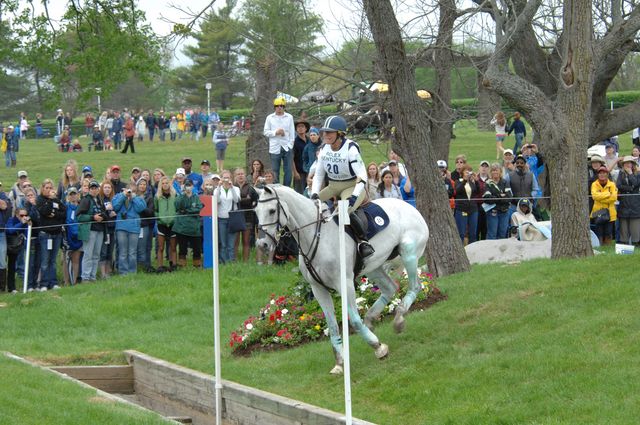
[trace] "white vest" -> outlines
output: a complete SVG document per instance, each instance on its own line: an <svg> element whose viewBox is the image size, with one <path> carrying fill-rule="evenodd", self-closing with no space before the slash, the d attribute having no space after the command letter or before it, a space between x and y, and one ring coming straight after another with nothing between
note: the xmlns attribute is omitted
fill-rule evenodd
<svg viewBox="0 0 640 425"><path fill-rule="evenodd" d="M320 153L319 162L330 180L341 181L351 180L355 178L356 174L353 169L352 163L357 162L360 154L356 143L346 138L339 151L333 151L330 145L324 145Z"/></svg>

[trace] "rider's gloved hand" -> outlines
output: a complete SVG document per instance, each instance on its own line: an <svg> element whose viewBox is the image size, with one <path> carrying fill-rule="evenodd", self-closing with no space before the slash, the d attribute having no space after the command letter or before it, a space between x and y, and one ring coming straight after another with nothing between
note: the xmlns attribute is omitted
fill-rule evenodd
<svg viewBox="0 0 640 425"><path fill-rule="evenodd" d="M358 199L357 196L353 195L352 195L348 198L349 206L349 207L353 207Z"/></svg>
<svg viewBox="0 0 640 425"><path fill-rule="evenodd" d="M315 201L319 199L319 194L317 193L313 193L312 195L311 193L310 199Z"/></svg>

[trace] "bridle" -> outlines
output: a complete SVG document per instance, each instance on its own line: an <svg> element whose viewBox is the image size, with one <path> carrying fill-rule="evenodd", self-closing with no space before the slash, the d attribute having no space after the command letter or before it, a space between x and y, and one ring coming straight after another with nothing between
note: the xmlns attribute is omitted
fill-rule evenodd
<svg viewBox="0 0 640 425"><path fill-rule="evenodd" d="M299 254L303 257L304 263L314 280L326 288L331 289L324 284L317 271L313 266L312 262L317 252L320 240L321 227L325 220L322 216L320 208L317 209L317 216L316 220L288 231L285 230L285 226L281 225L281 211L288 224L289 217L276 191L272 189L274 196L264 199L259 199L257 203L264 203L276 201L276 209L277 213L276 220L270 223L259 224L259 229L263 231L272 241L276 247L281 237L295 234L296 241L300 242L300 230L313 225L316 226L313 238L310 245L308 252L305 253L298 242ZM272 235L266 230L266 226L271 226L276 225L276 232Z"/></svg>

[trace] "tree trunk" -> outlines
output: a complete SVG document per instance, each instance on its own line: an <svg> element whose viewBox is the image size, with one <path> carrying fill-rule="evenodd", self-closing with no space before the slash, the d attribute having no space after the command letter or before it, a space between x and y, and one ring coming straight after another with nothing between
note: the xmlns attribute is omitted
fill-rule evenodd
<svg viewBox="0 0 640 425"><path fill-rule="evenodd" d="M261 160L267 169L271 169L270 162L270 158L268 150L269 145L267 139L263 134L264 125L266 118L272 111L273 100L276 94L277 80L277 61L272 56L266 56L256 64L256 85L255 102L253 112L253 120L250 134L246 144L246 156L245 158L247 170L250 170L253 160L257 159Z"/></svg>
<svg viewBox="0 0 640 425"><path fill-rule="evenodd" d="M389 85L389 95L391 102L391 110L397 131L393 148L405 159L415 188L418 210L422 213L430 227L430 235L426 255L430 272L437 276L441 276L469 270L470 266L455 226L444 187L440 178L436 162L437 158L433 149L429 126L425 124L429 119L425 104L417 98L415 81L411 66L407 60L400 29L391 4L388 0L364 0L363 4L378 53L380 66Z"/></svg>
<svg viewBox="0 0 640 425"><path fill-rule="evenodd" d="M450 143L452 135L452 127L454 120L454 112L451 106L451 74L453 66L453 61L451 49L453 44L453 29L456 17L456 5L454 0L442 0L438 1L439 9L439 24L434 53L435 86L434 90L431 129L432 144L436 158L447 160L449 155Z"/></svg>
<svg viewBox="0 0 640 425"><path fill-rule="evenodd" d="M549 135L545 138L553 142L545 144L548 159L551 187L551 206L554 224L552 231L552 258L573 257L580 257L592 255L592 251L589 233L584 230L589 228L588 200L584 195L584 189L587 185L587 174L585 164L585 154L589 137L589 120L591 112L593 81L594 76L591 1L583 0L564 0L564 28L567 35L559 84L557 97L558 109L564 120L564 125L558 126L562 131L562 135Z"/></svg>

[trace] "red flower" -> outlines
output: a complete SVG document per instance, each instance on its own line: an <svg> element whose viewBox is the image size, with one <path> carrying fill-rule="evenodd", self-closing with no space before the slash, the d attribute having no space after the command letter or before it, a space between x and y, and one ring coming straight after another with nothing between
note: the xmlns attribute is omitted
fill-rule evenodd
<svg viewBox="0 0 640 425"><path fill-rule="evenodd" d="M279 337L281 337L286 333L288 333L287 330L288 329L282 329L278 331L276 335Z"/></svg>
<svg viewBox="0 0 640 425"><path fill-rule="evenodd" d="M282 311L280 310L276 310L276 313L275 314L277 319L281 319L282 315Z"/></svg>
<svg viewBox="0 0 640 425"><path fill-rule="evenodd" d="M288 331L284 336L285 340L287 340L291 339L292 336L291 335Z"/></svg>
<svg viewBox="0 0 640 425"><path fill-rule="evenodd" d="M232 341L231 340L229 344L231 348L232 347L234 346L234 342Z"/></svg>
<svg viewBox="0 0 640 425"><path fill-rule="evenodd" d="M269 317L269 321L271 322L275 322L276 318L275 314L271 314Z"/></svg>

